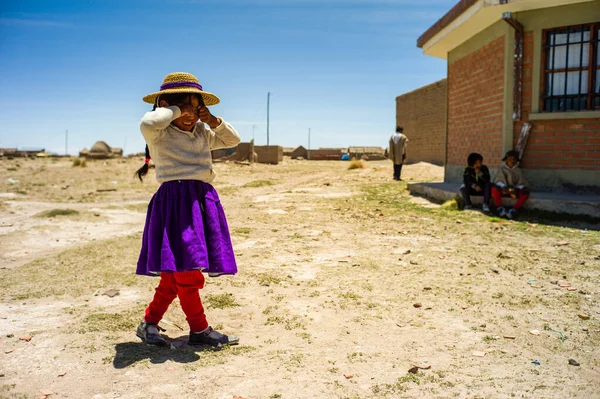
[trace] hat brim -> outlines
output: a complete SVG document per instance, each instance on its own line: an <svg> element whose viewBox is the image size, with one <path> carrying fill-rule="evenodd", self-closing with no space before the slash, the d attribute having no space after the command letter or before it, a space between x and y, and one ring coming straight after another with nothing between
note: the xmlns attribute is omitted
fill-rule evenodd
<svg viewBox="0 0 600 399"><path fill-rule="evenodd" d="M212 106L220 103L220 99L214 94L194 88L186 87L177 88L167 89L147 95L143 97L143 101L150 104L154 104L158 96L163 94L180 93L196 93L201 95L205 106Z"/></svg>

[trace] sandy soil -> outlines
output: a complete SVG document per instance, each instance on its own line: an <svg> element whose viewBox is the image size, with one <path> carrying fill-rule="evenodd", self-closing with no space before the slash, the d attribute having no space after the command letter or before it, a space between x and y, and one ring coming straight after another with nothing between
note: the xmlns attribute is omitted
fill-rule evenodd
<svg viewBox="0 0 600 399"><path fill-rule="evenodd" d="M158 280L134 275L147 201L157 187L151 176L143 185L131 178L141 160L90 162L86 168L75 168L65 160L1 160L0 171L0 398L37 398L51 391L49 398L261 398L498 398L599 397L600 379L600 233L582 228L555 226L544 220L503 221L473 212L458 212L409 195L405 183L390 182L391 164L372 161L365 170L347 170L348 163L292 161L277 166L218 164L216 185L228 216L240 270L238 276L209 279L202 294L212 326L241 337L241 345L219 351L188 348L185 318L176 300L162 322L173 345L169 348L148 347L135 337L135 328ZM441 180L442 168L425 164L405 166L403 177L409 181ZM116 297L104 295L110 289L120 290ZM431 366L410 374L414 365ZM569 365L569 359L577 360L581 366Z"/></svg>

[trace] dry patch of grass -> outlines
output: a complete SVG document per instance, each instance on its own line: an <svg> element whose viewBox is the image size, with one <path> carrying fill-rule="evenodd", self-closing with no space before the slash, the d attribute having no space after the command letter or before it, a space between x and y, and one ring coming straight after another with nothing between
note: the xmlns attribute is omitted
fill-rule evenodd
<svg viewBox="0 0 600 399"><path fill-rule="evenodd" d="M84 334L92 332L104 332L109 333L133 331L141 320L142 318L144 306L139 305L124 312L118 313L94 312L87 315L82 321L78 331L80 334Z"/></svg>
<svg viewBox="0 0 600 399"><path fill-rule="evenodd" d="M257 180L244 184L243 188L257 188L261 187L270 186L278 184L278 182L273 180Z"/></svg>
<svg viewBox="0 0 600 399"><path fill-rule="evenodd" d="M283 283L284 279L278 276L273 273L263 273L256 275L256 278L259 284L259 285L264 286L279 285L282 281Z"/></svg>
<svg viewBox="0 0 600 399"><path fill-rule="evenodd" d="M374 394L383 396L400 394L415 386L428 385L434 384L445 388L449 388L453 386L453 384L449 382L445 383L437 376L431 373L426 375L422 373L408 373L399 378L392 384L379 384L372 387L372 390ZM430 386L426 388L419 388L420 391L431 391L433 387Z"/></svg>
<svg viewBox="0 0 600 399"><path fill-rule="evenodd" d="M257 348L252 346L243 346L237 345L235 346L225 346L221 348L209 348L199 352L201 361L196 361L185 366L185 370L194 371L207 367L211 367L227 363L232 356L240 356L244 355L249 356L247 355L258 350ZM194 352L190 352L183 348L180 352L185 353L196 353Z"/></svg>
<svg viewBox="0 0 600 399"><path fill-rule="evenodd" d="M28 399L29 397L28 395L16 392L14 392L15 387L16 389L16 384L5 384L0 386L0 399Z"/></svg>
<svg viewBox="0 0 600 399"><path fill-rule="evenodd" d="M348 167L348 170L363 169L367 168L366 167L366 161L362 160L363 159L358 160L356 159L352 159Z"/></svg>
<svg viewBox="0 0 600 399"><path fill-rule="evenodd" d="M45 211L37 214L33 217L44 218L53 218L59 216L66 216L79 215L79 211L71 209L52 209L47 211Z"/></svg>
<svg viewBox="0 0 600 399"><path fill-rule="evenodd" d="M72 165L74 167L87 167L87 159L85 158L77 158L73 160Z"/></svg>
<svg viewBox="0 0 600 399"><path fill-rule="evenodd" d="M250 228L245 227L241 228L236 228L232 230L233 235L240 236L247 238L249 237L252 231L252 229Z"/></svg>
<svg viewBox="0 0 600 399"><path fill-rule="evenodd" d="M141 285L149 281L135 274L135 265L137 261L141 239L140 234L135 235L96 242L71 249L56 255L41 258L15 269L7 270L0 274L0 284L3 288L0 293L3 300L9 299L18 300L59 296L79 297L83 295L90 294L100 288L117 288L125 286Z"/></svg>

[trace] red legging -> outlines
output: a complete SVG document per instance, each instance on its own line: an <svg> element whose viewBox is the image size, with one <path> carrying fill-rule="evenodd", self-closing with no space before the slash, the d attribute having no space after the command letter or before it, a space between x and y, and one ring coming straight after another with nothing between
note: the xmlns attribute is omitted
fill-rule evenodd
<svg viewBox="0 0 600 399"><path fill-rule="evenodd" d="M517 193L517 201L514 207L514 209L519 210L530 196L529 194L525 194L521 192L523 191L518 190ZM495 204L499 207L502 206L502 192L495 187L492 187L492 196L494 199Z"/></svg>
<svg viewBox="0 0 600 399"><path fill-rule="evenodd" d="M208 328L208 324L201 301L199 293L199 289L203 288L205 279L201 271L197 270L177 272L172 273L166 272L161 273L160 278L160 282L157 288L153 299L146 310L145 317L145 322L158 324L174 299L179 296L181 306L192 332L200 332Z"/></svg>

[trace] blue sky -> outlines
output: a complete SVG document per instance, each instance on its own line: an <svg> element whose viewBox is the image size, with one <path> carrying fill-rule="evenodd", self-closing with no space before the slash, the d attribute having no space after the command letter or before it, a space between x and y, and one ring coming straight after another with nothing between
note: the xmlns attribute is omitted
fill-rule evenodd
<svg viewBox="0 0 600 399"><path fill-rule="evenodd" d="M266 93L271 92L271 143L292 147L306 145L308 128L312 128L312 147L342 147L350 145L385 145L395 126L395 96L446 77L445 61L423 55L416 45L416 38L455 4L456 0L108 0L97 1L85 0L45 1L21 0L0 3L0 147L40 146L63 154L65 129L69 131L69 153L75 153L101 139L116 147L125 147L126 153L143 151L144 144L139 128L139 119L150 107L141 101L143 95L157 90L166 74L173 71L187 71L196 75L205 89L218 95L223 101L211 110L232 123L246 142L251 139L254 124L257 144L266 144Z"/></svg>

